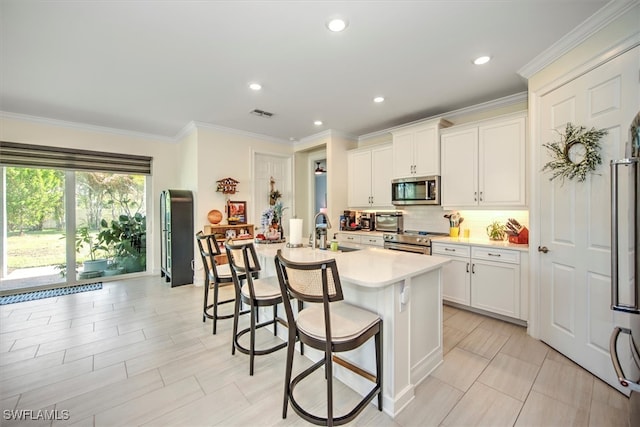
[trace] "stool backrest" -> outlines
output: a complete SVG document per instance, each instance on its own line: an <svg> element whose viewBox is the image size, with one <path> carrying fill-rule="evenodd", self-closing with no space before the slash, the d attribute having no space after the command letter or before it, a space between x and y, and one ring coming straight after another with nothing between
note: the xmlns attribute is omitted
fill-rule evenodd
<svg viewBox="0 0 640 427"><path fill-rule="evenodd" d="M215 257L222 254L222 253L215 237L213 234L206 235L200 230L196 235L197 242L205 271L205 280L208 280L208 275L212 275L215 281L219 280L217 269L217 263Z"/></svg>
<svg viewBox="0 0 640 427"><path fill-rule="evenodd" d="M315 303L339 301L343 299L342 289L335 259L331 259L323 261L304 263L291 261L285 258L279 249L275 259L277 274L282 283L286 286L286 290L293 297L302 301Z"/></svg>
<svg viewBox="0 0 640 427"><path fill-rule="evenodd" d="M253 301L256 297L253 282L253 278L257 272L261 269L253 242L245 243L235 243L229 238L225 243L225 248L230 266L237 297L239 297L241 290L241 284L240 279L246 279L249 291L249 296Z"/></svg>

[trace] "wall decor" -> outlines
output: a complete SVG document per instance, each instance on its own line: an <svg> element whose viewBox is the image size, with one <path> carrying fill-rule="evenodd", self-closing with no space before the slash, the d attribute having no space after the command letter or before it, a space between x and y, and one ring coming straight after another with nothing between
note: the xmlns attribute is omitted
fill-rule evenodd
<svg viewBox="0 0 640 427"><path fill-rule="evenodd" d="M275 205L278 200L282 197L282 195L275 187L275 180L272 176L270 179L270 188L269 199L269 203L271 206Z"/></svg>
<svg viewBox="0 0 640 427"><path fill-rule="evenodd" d="M240 182L230 177L228 177L217 181L217 192L221 192L224 194L236 194L236 186Z"/></svg>
<svg viewBox="0 0 640 427"><path fill-rule="evenodd" d="M228 201L227 206L227 213L228 217L227 221L229 225L238 224L246 224L246 201Z"/></svg>
<svg viewBox="0 0 640 427"><path fill-rule="evenodd" d="M564 134L559 132L561 141L543 144L543 146L549 150L552 160L545 164L541 171L551 170L554 174L548 179L552 180L559 177L564 181L565 178L571 179L576 178L579 183L585 181L587 173L595 170L598 165L602 164L602 159L600 153L600 139L608 132L603 129L598 130L594 128L588 129L583 126L575 126L569 122L566 125Z"/></svg>

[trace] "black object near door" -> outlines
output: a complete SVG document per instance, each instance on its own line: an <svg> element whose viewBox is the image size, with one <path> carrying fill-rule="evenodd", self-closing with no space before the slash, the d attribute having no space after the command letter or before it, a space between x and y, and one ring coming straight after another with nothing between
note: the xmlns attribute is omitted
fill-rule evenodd
<svg viewBox="0 0 640 427"><path fill-rule="evenodd" d="M193 283L193 272L194 248L193 199L192 192L187 190L165 190L161 193L160 202L161 246L161 277L166 277L166 282L171 282L171 286L174 287Z"/></svg>

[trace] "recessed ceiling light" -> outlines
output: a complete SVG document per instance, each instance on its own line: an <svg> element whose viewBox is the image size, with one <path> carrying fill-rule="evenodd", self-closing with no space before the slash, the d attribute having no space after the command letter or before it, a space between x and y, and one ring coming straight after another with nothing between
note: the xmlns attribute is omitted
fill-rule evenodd
<svg viewBox="0 0 640 427"><path fill-rule="evenodd" d="M376 103L381 103L386 99L383 97L379 96L377 97L376 97L372 100Z"/></svg>
<svg viewBox="0 0 640 427"><path fill-rule="evenodd" d="M262 86L260 84L256 83L250 83L249 86L249 88L255 91L257 91L261 90Z"/></svg>
<svg viewBox="0 0 640 427"><path fill-rule="evenodd" d="M485 64L489 62L491 58L488 56L480 56L473 61L473 63L477 65L481 65Z"/></svg>
<svg viewBox="0 0 640 427"><path fill-rule="evenodd" d="M347 25L347 21L343 19L339 18L335 18L330 20L326 23L328 29L333 32L340 32L346 29Z"/></svg>
<svg viewBox="0 0 640 427"><path fill-rule="evenodd" d="M324 123L323 122L319 120L315 120L317 121L314 121L314 125L319 126L320 126Z"/></svg>

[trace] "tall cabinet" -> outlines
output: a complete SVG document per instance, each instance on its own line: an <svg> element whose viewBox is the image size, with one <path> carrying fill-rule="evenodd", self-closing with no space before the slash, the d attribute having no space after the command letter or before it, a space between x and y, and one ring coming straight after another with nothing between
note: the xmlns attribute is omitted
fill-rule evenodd
<svg viewBox="0 0 640 427"><path fill-rule="evenodd" d="M161 277L165 277L167 282L171 282L171 287L193 284L194 236L193 209L193 196L191 191L185 190L165 190L161 193L160 202L161 248Z"/></svg>

